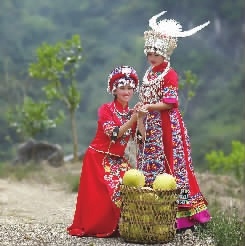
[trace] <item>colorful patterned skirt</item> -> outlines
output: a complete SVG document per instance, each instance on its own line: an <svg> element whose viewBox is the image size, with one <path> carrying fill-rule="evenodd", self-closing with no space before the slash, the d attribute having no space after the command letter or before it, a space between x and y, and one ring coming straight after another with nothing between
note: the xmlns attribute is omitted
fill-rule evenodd
<svg viewBox="0 0 245 246"><path fill-rule="evenodd" d="M176 107L170 110L161 112L150 112L145 122L146 128L146 141L139 146L137 167L145 173L147 185L151 186L155 178L158 174L166 172L175 176L178 186L181 190L178 201L178 209L176 225L177 229L187 228L199 223L205 223L209 221L211 217L207 209L207 202L200 190L194 171L192 163L190 142L188 134L180 113Z"/></svg>

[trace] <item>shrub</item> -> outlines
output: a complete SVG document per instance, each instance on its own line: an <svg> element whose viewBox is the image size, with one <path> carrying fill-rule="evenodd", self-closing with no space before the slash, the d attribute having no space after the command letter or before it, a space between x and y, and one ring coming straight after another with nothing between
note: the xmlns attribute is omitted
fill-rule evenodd
<svg viewBox="0 0 245 246"><path fill-rule="evenodd" d="M206 154L205 157L208 163L208 166L211 171L215 173L223 174L228 173L233 173L237 179L237 180L242 181L244 181L244 175L245 167L244 169L245 159L245 145L242 143L238 141L232 141L232 146L231 151L227 156L222 150L216 151L210 151L212 152Z"/></svg>

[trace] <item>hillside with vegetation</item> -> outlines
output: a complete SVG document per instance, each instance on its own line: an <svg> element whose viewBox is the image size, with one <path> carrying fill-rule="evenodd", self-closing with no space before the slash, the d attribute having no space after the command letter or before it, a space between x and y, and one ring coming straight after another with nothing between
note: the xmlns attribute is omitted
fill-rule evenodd
<svg viewBox="0 0 245 246"><path fill-rule="evenodd" d="M191 138L195 166L205 168L205 154L211 151L221 150L227 153L231 150L231 141L235 140L244 143L243 129L244 125L244 34L245 30L244 13L244 1L240 0L234 1L193 1L167 1L127 0L111 1L87 0L83 1L45 0L37 2L30 0L2 0L0 11L0 30L1 34L0 47L1 54L0 67L0 88L1 112L0 117L1 127L0 131L1 145L0 157L2 161L13 159L16 149L16 145L23 140L10 125L6 115L9 109L22 104L26 96L38 101L44 99L42 88L46 81L40 81L30 77L28 71L30 64L36 62L36 50L44 42L52 45L70 38L74 35L80 35L82 46L82 61L77 73L78 89L81 94L81 99L76 117L77 122L79 150L83 152L93 137L96 127L97 109L100 104L112 99L106 92L106 82L108 74L115 65L128 64L135 67L141 78L147 65L143 50L143 33L148 27L148 21L151 16L163 10L168 10L164 17L179 20L185 30L210 20L212 24L194 36L179 40L179 45L171 59L172 66L176 69L181 79L188 69L198 77L198 84L195 97L192 99L184 116ZM69 117L65 117L63 123L36 136L36 138L60 144L67 154L72 152L72 137ZM52 116L63 106L56 102L51 109Z"/></svg>

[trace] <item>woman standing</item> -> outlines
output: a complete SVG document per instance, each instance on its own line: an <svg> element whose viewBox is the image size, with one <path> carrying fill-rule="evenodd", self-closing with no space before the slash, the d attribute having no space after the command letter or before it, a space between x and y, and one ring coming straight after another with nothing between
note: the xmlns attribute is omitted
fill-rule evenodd
<svg viewBox="0 0 245 246"><path fill-rule="evenodd" d="M140 90L140 101L144 104L142 109L149 111L145 120L146 134L146 139L139 147L138 161L137 166L145 173L147 185L151 185L157 175L166 172L171 174L176 177L178 186L181 190L178 201L177 225L177 229L192 228L195 224L209 222L210 216L207 207L207 202L200 191L195 175L192 163L190 142L189 137L178 106L178 75L170 65L170 57L173 51L177 46L177 38L191 35L205 27L209 22L188 31L183 32L180 24L174 20L163 20L157 23L156 19L166 11L152 17L149 21L150 30L144 33L145 42L144 51L150 66L146 72Z"/></svg>
<svg viewBox="0 0 245 246"><path fill-rule="evenodd" d="M121 66L115 68L110 74L108 78L108 85L107 90L114 95L114 100L101 106L98 111L98 125L96 135L86 152L84 157L78 193L75 213L72 225L67 229L69 234L75 236L86 236L107 237L111 235L116 231L120 215L120 192L119 188L123 175L131 167L124 155L125 149L129 140L130 136L134 135L137 123L137 120L142 121L144 114L137 111L137 108L130 110L128 104L138 87L139 80L136 72L134 68L127 66Z"/></svg>

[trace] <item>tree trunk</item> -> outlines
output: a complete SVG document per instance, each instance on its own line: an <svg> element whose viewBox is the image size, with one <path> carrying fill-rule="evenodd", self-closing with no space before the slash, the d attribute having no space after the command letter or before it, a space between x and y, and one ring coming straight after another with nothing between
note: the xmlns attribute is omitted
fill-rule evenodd
<svg viewBox="0 0 245 246"><path fill-rule="evenodd" d="M74 162L78 161L78 142L77 131L76 124L75 115L75 111L70 111L71 119L72 134L73 144L73 160Z"/></svg>

